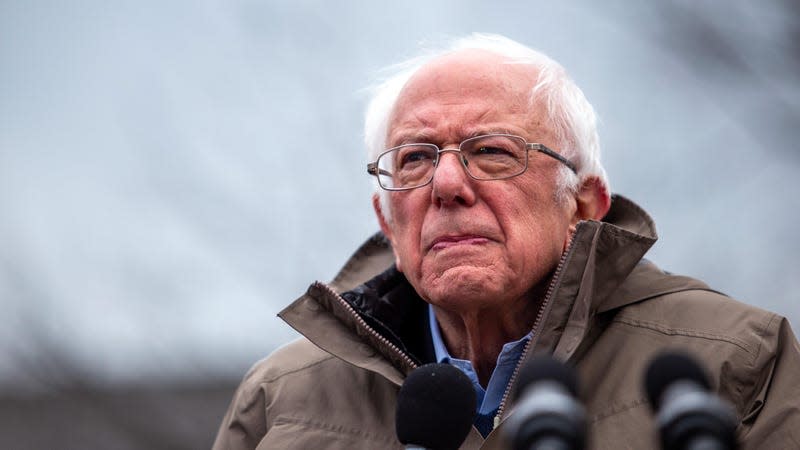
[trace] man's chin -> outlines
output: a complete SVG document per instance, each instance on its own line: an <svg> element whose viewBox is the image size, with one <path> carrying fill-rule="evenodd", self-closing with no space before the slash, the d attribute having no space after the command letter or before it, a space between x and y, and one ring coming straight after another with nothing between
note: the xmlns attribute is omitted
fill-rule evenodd
<svg viewBox="0 0 800 450"><path fill-rule="evenodd" d="M499 280L503 277L498 277L491 268L466 265L448 268L440 273L422 279L422 285L418 287L418 292L423 292L432 304L447 304L469 302L477 302L482 303L491 299L497 299L498 295L502 295L502 284Z"/></svg>

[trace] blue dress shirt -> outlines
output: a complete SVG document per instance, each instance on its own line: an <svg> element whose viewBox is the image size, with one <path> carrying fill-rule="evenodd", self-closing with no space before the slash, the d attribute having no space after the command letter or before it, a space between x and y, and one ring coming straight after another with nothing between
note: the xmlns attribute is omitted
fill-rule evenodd
<svg viewBox="0 0 800 450"><path fill-rule="evenodd" d="M504 344L502 350L497 359L495 368L485 389L481 386L476 372L470 361L454 358L450 355L442 338L432 307L429 304L429 323L437 362L450 364L458 368L469 377L473 384L476 393L477 405L476 426L485 437L492 428L494 418L511 377L527 343L532 338L532 332L518 340Z"/></svg>

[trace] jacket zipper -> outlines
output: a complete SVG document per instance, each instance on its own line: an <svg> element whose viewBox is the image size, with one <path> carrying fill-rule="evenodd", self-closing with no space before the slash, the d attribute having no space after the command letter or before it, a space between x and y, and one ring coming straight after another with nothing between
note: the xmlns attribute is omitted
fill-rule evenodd
<svg viewBox="0 0 800 450"><path fill-rule="evenodd" d="M557 285L564 265L572 251L573 247L573 240L572 237L566 251L562 253L561 257L545 295L544 299L539 308L536 318L532 327L532 337L527 343L513 371L493 421L493 429L498 427L506 406L511 389L515 382L525 357L538 340L539 335L537 330L541 323L545 312Z"/></svg>
<svg viewBox="0 0 800 450"><path fill-rule="evenodd" d="M369 334L375 338L389 350L395 354L413 370L419 366L398 347L371 327L366 322L356 311L350 304L328 285L319 281L315 281L313 285L321 289L326 293L333 297L356 321L359 326Z"/></svg>

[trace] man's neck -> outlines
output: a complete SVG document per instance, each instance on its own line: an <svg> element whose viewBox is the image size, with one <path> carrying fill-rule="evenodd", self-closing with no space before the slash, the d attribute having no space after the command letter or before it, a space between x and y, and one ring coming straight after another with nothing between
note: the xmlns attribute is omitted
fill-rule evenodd
<svg viewBox="0 0 800 450"><path fill-rule="evenodd" d="M481 385L485 388L495 368L498 356L506 343L518 340L530 332L538 310L538 302L519 302L520 307L501 310L475 310L456 313L432 306L444 341L451 356L471 362Z"/></svg>

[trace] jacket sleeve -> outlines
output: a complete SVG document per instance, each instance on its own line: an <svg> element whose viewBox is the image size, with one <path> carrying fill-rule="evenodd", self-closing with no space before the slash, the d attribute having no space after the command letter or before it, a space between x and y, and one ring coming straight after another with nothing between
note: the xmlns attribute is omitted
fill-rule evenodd
<svg viewBox="0 0 800 450"><path fill-rule="evenodd" d="M256 448L266 433L266 395L260 380L259 365L255 365L245 376L244 379L236 391L232 401L222 421L212 448L214 450L251 450Z"/></svg>
<svg viewBox="0 0 800 450"><path fill-rule="evenodd" d="M800 381L800 346L787 320L775 315L764 331L764 338L761 349L754 363L755 382L752 398L749 402L738 433L742 443L742 449L761 448L800 448Z"/></svg>

